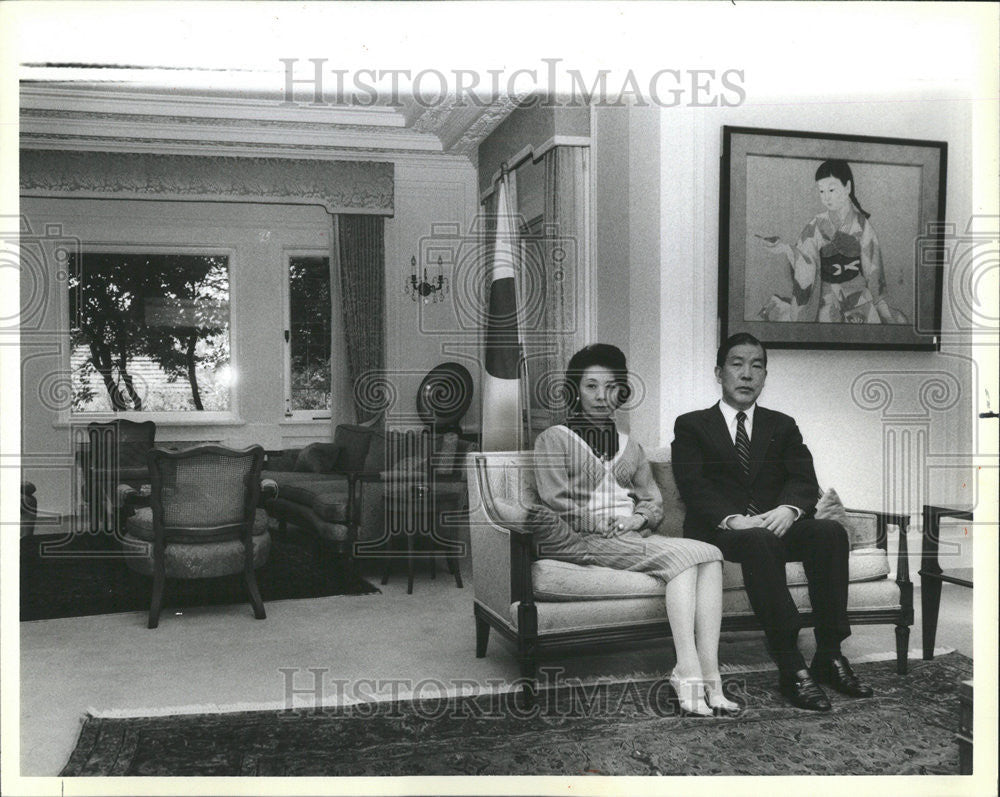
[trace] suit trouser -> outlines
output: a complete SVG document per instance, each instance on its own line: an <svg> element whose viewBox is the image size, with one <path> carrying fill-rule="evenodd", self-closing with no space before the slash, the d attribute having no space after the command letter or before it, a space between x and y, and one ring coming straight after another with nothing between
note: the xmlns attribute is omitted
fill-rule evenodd
<svg viewBox="0 0 1000 797"><path fill-rule="evenodd" d="M719 530L711 539L721 550L726 560L740 563L749 600L780 666L784 663L791 667L789 655L794 650L796 660L802 660L797 651L797 636L803 622L786 584L785 562L801 560L807 579L818 652L837 654L842 640L851 634L847 612L849 539L839 522L828 520L804 519L794 522L782 538L765 528Z"/></svg>

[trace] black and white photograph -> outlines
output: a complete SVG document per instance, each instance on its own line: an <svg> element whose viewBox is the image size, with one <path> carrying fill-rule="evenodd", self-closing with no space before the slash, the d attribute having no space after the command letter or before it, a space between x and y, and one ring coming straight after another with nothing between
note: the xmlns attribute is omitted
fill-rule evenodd
<svg viewBox="0 0 1000 797"><path fill-rule="evenodd" d="M0 648L0 790L5 794L528 794L996 794L1000 345L1000 11L995 4L835 2L24 2L0 3Z"/></svg>

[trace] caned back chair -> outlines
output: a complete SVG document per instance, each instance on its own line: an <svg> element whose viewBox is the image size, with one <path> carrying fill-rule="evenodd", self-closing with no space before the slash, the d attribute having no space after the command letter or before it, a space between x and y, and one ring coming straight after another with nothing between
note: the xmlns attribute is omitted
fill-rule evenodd
<svg viewBox="0 0 1000 797"><path fill-rule="evenodd" d="M138 510L126 520L124 540L130 554L125 561L133 571L153 576L149 628L157 628L166 578L193 579L243 573L254 615L258 620L266 617L254 571L266 562L271 544L265 511L257 509L260 495L264 448L257 446L237 450L215 445L207 445L176 452L152 449L147 458L151 481L150 506Z"/></svg>

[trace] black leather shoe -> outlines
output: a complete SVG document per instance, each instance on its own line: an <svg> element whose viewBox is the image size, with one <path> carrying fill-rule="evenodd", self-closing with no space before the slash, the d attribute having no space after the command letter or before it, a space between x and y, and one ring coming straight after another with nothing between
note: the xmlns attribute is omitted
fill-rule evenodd
<svg viewBox="0 0 1000 797"><path fill-rule="evenodd" d="M869 697L873 696L873 689L868 685L861 683L844 655L820 660L815 660L810 668L810 673L817 682L828 685L840 693L857 698Z"/></svg>
<svg viewBox="0 0 1000 797"><path fill-rule="evenodd" d="M796 672L793 677L786 678L782 677L779 683L781 694L793 705L799 708L815 711L828 711L832 708L830 702L823 690L819 687L810 675L808 670L803 669Z"/></svg>

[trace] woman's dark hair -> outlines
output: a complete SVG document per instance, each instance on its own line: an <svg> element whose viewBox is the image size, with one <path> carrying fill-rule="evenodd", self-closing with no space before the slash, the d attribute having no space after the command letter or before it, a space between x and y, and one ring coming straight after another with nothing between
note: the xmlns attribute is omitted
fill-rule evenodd
<svg viewBox="0 0 1000 797"><path fill-rule="evenodd" d="M618 347L609 344L597 343L586 346L578 351L571 357L566 370L564 386L567 405L572 413L579 409L580 385L586 368L593 366L601 366L612 372L618 392L616 402L617 406L621 406L631 395L631 389L628 383L628 372L625 354Z"/></svg>
<svg viewBox="0 0 1000 797"><path fill-rule="evenodd" d="M844 185L851 184L850 198L857 211L867 220L871 215L863 209L858 200L855 192L856 186L852 171L847 161L835 159L824 161L818 168L815 174L816 181L829 177L834 177Z"/></svg>
<svg viewBox="0 0 1000 797"><path fill-rule="evenodd" d="M766 348L762 342L750 333L742 332L729 336L717 350L716 366L720 368L724 366L727 358L730 351L737 346L745 344L758 346L762 350L763 356L763 364L766 369L767 365L767 352Z"/></svg>

